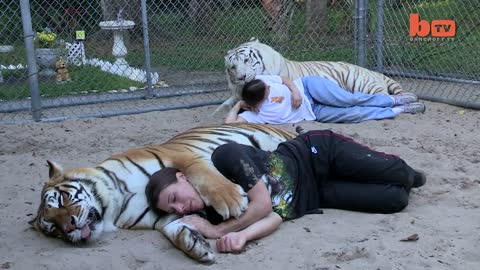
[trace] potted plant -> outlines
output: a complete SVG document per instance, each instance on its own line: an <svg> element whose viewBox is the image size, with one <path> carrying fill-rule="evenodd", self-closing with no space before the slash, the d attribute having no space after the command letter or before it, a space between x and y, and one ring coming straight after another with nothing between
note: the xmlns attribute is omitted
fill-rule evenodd
<svg viewBox="0 0 480 270"><path fill-rule="evenodd" d="M35 51L37 63L40 69L39 75L46 76L55 76L55 65L57 57L60 52L58 44L57 35L51 31L51 29L47 27L41 31L37 31L35 35L34 40L36 43L36 47Z"/></svg>

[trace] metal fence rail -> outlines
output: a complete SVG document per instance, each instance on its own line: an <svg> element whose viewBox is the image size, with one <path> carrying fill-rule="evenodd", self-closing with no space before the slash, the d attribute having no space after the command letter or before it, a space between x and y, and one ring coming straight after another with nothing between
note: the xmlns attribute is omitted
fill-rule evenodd
<svg viewBox="0 0 480 270"><path fill-rule="evenodd" d="M275 48L287 58L301 61L320 60L352 62L389 75L400 81L406 90L417 93L421 98L474 108L480 107L480 31L480 1L426 0L191 0L144 0L138 1L116 0L89 1L85 0L3 0L0 4L0 122L43 121L92 116L106 116L153 110L196 106L219 103L228 97L224 68L224 56L228 50L255 37ZM456 34L450 37L436 37L440 33L451 33L452 27L445 20L455 21ZM55 66L61 58L67 64L68 76L62 66ZM412 21L411 14L418 14L419 18ZM136 100L130 106L126 100Z"/></svg>

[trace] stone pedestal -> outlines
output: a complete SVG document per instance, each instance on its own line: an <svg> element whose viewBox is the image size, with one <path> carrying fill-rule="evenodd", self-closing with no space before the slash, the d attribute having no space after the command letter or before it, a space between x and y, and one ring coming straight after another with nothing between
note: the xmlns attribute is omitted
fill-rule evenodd
<svg viewBox="0 0 480 270"><path fill-rule="evenodd" d="M104 21L100 22L99 26L105 30L109 30L113 31L114 39L113 41L112 54L116 59L114 64L121 68L125 68L129 66L125 58L127 54L127 49L124 43L123 31L133 28L136 24L132 21L124 20L116 21Z"/></svg>

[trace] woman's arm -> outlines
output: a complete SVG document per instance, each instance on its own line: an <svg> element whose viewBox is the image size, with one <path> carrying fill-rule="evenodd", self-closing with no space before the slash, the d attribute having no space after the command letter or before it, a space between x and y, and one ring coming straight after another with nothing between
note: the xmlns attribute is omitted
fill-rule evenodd
<svg viewBox="0 0 480 270"><path fill-rule="evenodd" d="M286 85L292 93L291 101L292 105L293 108L297 109L301 106L302 102L302 96L299 91L291 80L286 77L281 77L282 81L282 83Z"/></svg>
<svg viewBox="0 0 480 270"><path fill-rule="evenodd" d="M256 222L272 213L272 206L270 194L262 180L259 180L248 192L249 203L246 211L237 219L232 218L217 225L213 225L208 221L195 215L182 218L182 222L192 225L206 237L212 239L221 237L230 232L237 232Z"/></svg>
<svg viewBox="0 0 480 270"><path fill-rule="evenodd" d="M238 232L232 232L225 235L216 241L217 252L239 252L243 250L247 242L253 240L257 239L262 238L271 234L279 227L282 222L282 219L277 213L273 212L267 216L244 229Z"/></svg>
<svg viewBox="0 0 480 270"><path fill-rule="evenodd" d="M215 226L218 233L220 237L230 232L236 232L241 230L263 218L271 213L272 213L272 207L271 198L269 193L263 181L262 180L258 180L254 187L253 187L247 192L249 200L248 209L237 219L232 218Z"/></svg>
<svg viewBox="0 0 480 270"><path fill-rule="evenodd" d="M247 121L238 115L239 112L242 107L244 102L241 100L239 101L238 101L228 113L226 119L225 118L225 123L229 124L232 123L246 123Z"/></svg>

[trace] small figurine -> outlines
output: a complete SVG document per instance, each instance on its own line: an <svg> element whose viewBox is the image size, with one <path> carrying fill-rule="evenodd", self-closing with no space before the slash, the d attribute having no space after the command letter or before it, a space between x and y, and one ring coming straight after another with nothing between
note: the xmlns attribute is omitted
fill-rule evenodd
<svg viewBox="0 0 480 270"><path fill-rule="evenodd" d="M60 57L58 61L56 63L56 70L55 68L56 74L56 79L57 83L62 83L67 81L71 81L70 75L69 75L67 63L64 61L63 57Z"/></svg>

